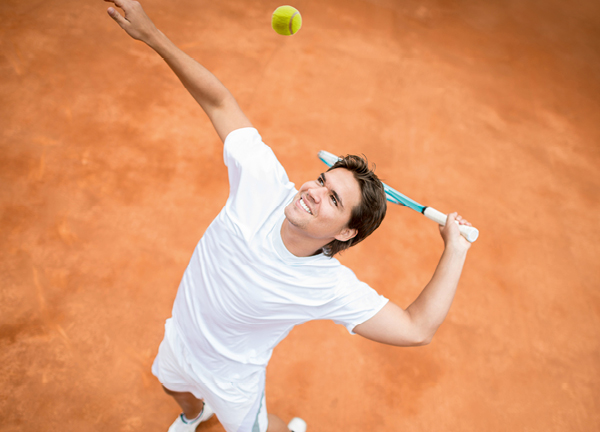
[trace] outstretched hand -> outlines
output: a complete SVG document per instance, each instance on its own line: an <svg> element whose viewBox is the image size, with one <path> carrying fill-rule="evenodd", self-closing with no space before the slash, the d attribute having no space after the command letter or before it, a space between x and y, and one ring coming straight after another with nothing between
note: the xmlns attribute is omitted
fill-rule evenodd
<svg viewBox="0 0 600 432"><path fill-rule="evenodd" d="M473 226L467 220L463 218L455 212L448 214L446 224L443 226L439 225L440 232L445 244L446 248L455 248L466 251L470 248L471 244L460 233L458 225Z"/></svg>
<svg viewBox="0 0 600 432"><path fill-rule="evenodd" d="M149 43L152 37L158 33L158 30L150 18L146 14L139 2L134 0L103 0L112 3L123 10L124 16L121 15L117 10L112 7L108 8L107 12L119 25L123 29L134 39Z"/></svg>

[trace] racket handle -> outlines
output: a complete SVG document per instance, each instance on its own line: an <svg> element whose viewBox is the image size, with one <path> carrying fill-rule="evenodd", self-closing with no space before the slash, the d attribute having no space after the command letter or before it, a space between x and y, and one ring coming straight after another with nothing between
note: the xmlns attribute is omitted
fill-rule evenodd
<svg viewBox="0 0 600 432"><path fill-rule="evenodd" d="M447 215L431 207L425 207L423 213L426 217L440 225L444 226L447 219ZM477 240L479 232L476 228L465 225L459 225L459 229L461 234L471 243Z"/></svg>

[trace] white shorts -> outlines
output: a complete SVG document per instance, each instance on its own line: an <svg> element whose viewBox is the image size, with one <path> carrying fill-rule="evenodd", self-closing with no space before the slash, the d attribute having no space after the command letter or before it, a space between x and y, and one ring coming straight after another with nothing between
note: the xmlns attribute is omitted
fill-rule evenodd
<svg viewBox="0 0 600 432"><path fill-rule="evenodd" d="M212 376L200 377L192 368L188 359L191 355L175 331L173 324L169 318L165 325L165 336L159 347L158 353L152 366L152 372L167 389L177 392L191 392L197 399L202 399L211 406L221 423L227 432L266 432L268 424L266 405L264 393L265 383L265 374L263 373L258 385L241 383L223 382Z"/></svg>

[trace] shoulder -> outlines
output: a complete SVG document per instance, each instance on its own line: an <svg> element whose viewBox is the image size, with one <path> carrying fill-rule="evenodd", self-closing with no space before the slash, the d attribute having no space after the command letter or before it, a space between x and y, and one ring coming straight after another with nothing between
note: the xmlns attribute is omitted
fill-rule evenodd
<svg viewBox="0 0 600 432"><path fill-rule="evenodd" d="M278 183L287 184L289 180L285 170L270 147L264 143L262 138L258 131L252 127L245 127L231 132L225 139L224 152L224 161L230 172L230 173L243 172L246 179L250 179L254 178ZM235 179L230 178L230 181Z"/></svg>
<svg viewBox="0 0 600 432"><path fill-rule="evenodd" d="M253 127L246 127L233 130L228 134L224 141L224 145L225 155L232 154L243 153L247 152L248 147L254 147L262 143L262 138L257 129Z"/></svg>
<svg viewBox="0 0 600 432"><path fill-rule="evenodd" d="M235 130L228 134L224 142L224 162L230 169L237 163L242 163L246 161L254 161L264 157L271 158L275 157L270 147L264 143L260 134L254 127L246 127Z"/></svg>
<svg viewBox="0 0 600 432"><path fill-rule="evenodd" d="M250 230L247 235L251 236L269 217L272 212L282 206L295 192L294 184L290 182L285 170L269 146L265 144L257 130L251 127L233 130L225 139L224 152L224 161L228 169L230 192L225 208L226 215L240 224L246 226Z"/></svg>

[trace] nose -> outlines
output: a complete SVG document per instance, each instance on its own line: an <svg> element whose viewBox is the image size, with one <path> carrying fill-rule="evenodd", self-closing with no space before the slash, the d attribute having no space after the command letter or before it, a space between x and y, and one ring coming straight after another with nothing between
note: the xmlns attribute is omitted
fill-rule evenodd
<svg viewBox="0 0 600 432"><path fill-rule="evenodd" d="M323 197L326 192L327 188L323 186L316 186L309 188L307 194L313 202L318 203L322 200Z"/></svg>

